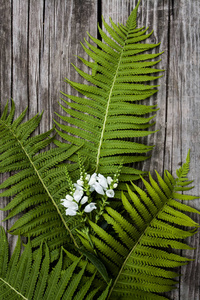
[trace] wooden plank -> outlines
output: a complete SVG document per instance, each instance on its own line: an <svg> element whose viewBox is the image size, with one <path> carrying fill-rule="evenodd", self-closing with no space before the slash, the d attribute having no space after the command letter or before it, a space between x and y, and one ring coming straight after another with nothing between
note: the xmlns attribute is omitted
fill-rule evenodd
<svg viewBox="0 0 200 300"><path fill-rule="evenodd" d="M53 117L58 118L53 113L54 111L61 112L58 102L61 96L60 91L67 93L76 93L71 89L70 85L64 82L65 77L73 81L78 81L83 82L83 80L75 71L71 63L79 67L82 66L84 71L88 71L87 70L76 56L87 58L87 56L79 42L84 42L84 37L88 36L85 32L89 31L93 36L97 37L97 26L93 24L97 24L97 1L88 0L86 1L79 1L69 0L67 1L57 1L54 7L54 1L47 1L46 3L44 24L46 45L44 47L48 44L49 52L48 51L49 59L49 64L48 83L51 88L46 85L46 91L48 91L48 100L45 104L45 98L41 90L40 97L40 109L47 109L51 124ZM42 74L43 79L41 80L45 81L46 76Z"/></svg>
<svg viewBox="0 0 200 300"><path fill-rule="evenodd" d="M167 132L171 135L172 145L169 145L169 151L174 154L172 158L173 172L180 162L184 161L189 148L191 148L191 167L190 176L194 181L195 189L191 190L194 195L200 195L200 189L199 185L200 179L199 163L200 151L200 103L199 98L200 94L199 85L199 74L200 66L199 57L200 47L199 38L200 24L199 20L200 4L199 0L193 1L186 1L182 0L175 1L170 22L170 37L169 82L169 97L171 104L171 111L168 110L168 118L170 126L167 127ZM199 287L200 279L200 264L199 266L200 249L199 244L200 238L199 230L196 235L188 240L189 244L193 247L197 247L195 251L183 251L183 255L196 260L181 268L182 277L180 279L180 299L200 299L200 293ZM188 202L188 204L200 210L200 200ZM200 224L200 219L199 215L191 215L196 222ZM178 154L176 149L180 149Z"/></svg>
<svg viewBox="0 0 200 300"><path fill-rule="evenodd" d="M40 110L40 104L41 99L39 99L39 88L43 88L42 87L44 83L41 80L41 75L42 71L46 70L48 66L48 59L46 62L45 60L46 66L45 68L45 64L41 67L42 53L41 55L42 49L42 43L44 40L43 36L44 34L43 30L44 28L44 0L38 1L30 1L28 12L28 33L27 31L28 39L27 59L28 69L28 83L27 81L28 89L28 104L29 108L28 113L30 118L37 114ZM47 103L49 99L44 98L45 103ZM49 123L47 126L47 131L49 128Z"/></svg>
<svg viewBox="0 0 200 300"><path fill-rule="evenodd" d="M71 87L63 81L66 76L72 80L78 80L78 76L75 72L71 64L72 63L79 66L80 62L76 56L79 55L83 57L87 57L80 44L88 31L95 36L97 35L97 28L92 24L96 24L97 14L97 2L89 0L84 2L71 0L65 1L52 1L34 1L30 2L29 37L29 98L30 106L37 105L34 111L40 111L44 110L44 113L40 128L41 133L51 128L53 123L54 111L60 112L58 103L61 91L66 93L70 93Z"/></svg>
<svg viewBox="0 0 200 300"><path fill-rule="evenodd" d="M16 110L18 114L28 106L28 81L29 77L28 68L28 31L29 23L28 19L29 15L29 1L17 0L19 1L13 1L13 5L12 9L13 13L12 18L12 23L13 39L12 43L13 59L13 98L16 104Z"/></svg>
<svg viewBox="0 0 200 300"><path fill-rule="evenodd" d="M1 98L0 115L7 100L11 98L12 92L12 41L11 36L12 38L11 23L11 2L6 0L1 1L0 10L0 100ZM7 212L0 212L0 222L7 230L7 224L6 222L2 224L1 221L7 216ZM8 178L8 174L0 174L0 183ZM7 199L1 197L0 203L3 208L7 203Z"/></svg>

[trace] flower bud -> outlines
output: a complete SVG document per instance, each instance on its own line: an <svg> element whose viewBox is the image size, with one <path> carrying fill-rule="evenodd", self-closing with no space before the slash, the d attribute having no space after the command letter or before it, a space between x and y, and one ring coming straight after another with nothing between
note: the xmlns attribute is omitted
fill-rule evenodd
<svg viewBox="0 0 200 300"><path fill-rule="evenodd" d="M73 195L75 201L78 202L79 202L83 195L83 191L81 190L76 190Z"/></svg>
<svg viewBox="0 0 200 300"><path fill-rule="evenodd" d="M80 186L83 186L84 182L81 180L77 180L77 184Z"/></svg>
<svg viewBox="0 0 200 300"><path fill-rule="evenodd" d="M66 199L70 201L73 201L73 197L68 194L67 196L66 194Z"/></svg>
<svg viewBox="0 0 200 300"><path fill-rule="evenodd" d="M82 205L86 203L88 201L88 197L86 196L84 196L81 200L80 202Z"/></svg>
<svg viewBox="0 0 200 300"><path fill-rule="evenodd" d="M106 191L106 194L108 198L113 198L115 193L114 192L112 189L110 189Z"/></svg>
<svg viewBox="0 0 200 300"><path fill-rule="evenodd" d="M89 213L93 210L97 208L95 204L97 204L92 202L86 206L84 210L86 213Z"/></svg>
<svg viewBox="0 0 200 300"><path fill-rule="evenodd" d="M113 179L109 176L108 175L107 180L108 185L110 185L112 183Z"/></svg>

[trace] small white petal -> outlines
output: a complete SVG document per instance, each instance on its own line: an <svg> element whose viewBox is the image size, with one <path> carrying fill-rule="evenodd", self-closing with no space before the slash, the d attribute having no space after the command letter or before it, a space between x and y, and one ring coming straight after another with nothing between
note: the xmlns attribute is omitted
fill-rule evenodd
<svg viewBox="0 0 200 300"><path fill-rule="evenodd" d="M96 178L92 177L94 178L91 177L88 183L90 186L94 184L95 184L96 180Z"/></svg>
<svg viewBox="0 0 200 300"><path fill-rule="evenodd" d="M90 188L90 192L93 192L95 190L94 185L91 185Z"/></svg>
<svg viewBox="0 0 200 300"><path fill-rule="evenodd" d="M106 191L106 195L110 198L113 198L115 193L114 192L112 189L110 189Z"/></svg>
<svg viewBox="0 0 200 300"><path fill-rule="evenodd" d="M76 190L73 195L75 201L79 202L83 195L83 191L81 190Z"/></svg>
<svg viewBox="0 0 200 300"><path fill-rule="evenodd" d="M66 209L66 215L73 216L77 215L76 214L76 210L71 209L67 208L69 209Z"/></svg>
<svg viewBox="0 0 200 300"><path fill-rule="evenodd" d="M77 184L80 186L83 186L84 182L81 180L77 180Z"/></svg>
<svg viewBox="0 0 200 300"><path fill-rule="evenodd" d="M114 183L113 188L115 188L119 185L117 183Z"/></svg>
<svg viewBox="0 0 200 300"><path fill-rule="evenodd" d="M97 208L95 204L97 204L92 202L86 206L84 210L86 213L89 213L93 210Z"/></svg>
<svg viewBox="0 0 200 300"><path fill-rule="evenodd" d="M83 190L83 187L76 183L73 184L77 191L78 190Z"/></svg>
<svg viewBox="0 0 200 300"><path fill-rule="evenodd" d="M67 196L66 194L66 199L70 201L73 201L73 197L72 196L68 194Z"/></svg>
<svg viewBox="0 0 200 300"><path fill-rule="evenodd" d="M86 196L84 196L80 202L82 205L84 204L88 201L88 197Z"/></svg>
<svg viewBox="0 0 200 300"><path fill-rule="evenodd" d="M95 173L91 175L90 179L88 184L91 185L93 185L96 181L97 174Z"/></svg>
<svg viewBox="0 0 200 300"><path fill-rule="evenodd" d="M76 202L72 201L71 203L70 201L66 207L74 210L78 210L78 204Z"/></svg>
<svg viewBox="0 0 200 300"><path fill-rule="evenodd" d="M105 177L103 175L99 174L97 178L98 181L101 186L105 189L109 188L108 187L107 181Z"/></svg>
<svg viewBox="0 0 200 300"><path fill-rule="evenodd" d="M104 178L104 176L103 175L99 173L97 177L100 178Z"/></svg>
<svg viewBox="0 0 200 300"><path fill-rule="evenodd" d="M105 194L103 189L101 185L97 182L93 185L95 190L98 194L104 195Z"/></svg>
<svg viewBox="0 0 200 300"><path fill-rule="evenodd" d="M109 176L108 175L107 180L108 185L110 185L112 183L113 179Z"/></svg>
<svg viewBox="0 0 200 300"><path fill-rule="evenodd" d="M62 198L63 202L64 203L60 203L66 208L68 208L73 206L73 203L76 204L75 202L69 200L63 199ZM72 197L72 199L73 199L73 198Z"/></svg>

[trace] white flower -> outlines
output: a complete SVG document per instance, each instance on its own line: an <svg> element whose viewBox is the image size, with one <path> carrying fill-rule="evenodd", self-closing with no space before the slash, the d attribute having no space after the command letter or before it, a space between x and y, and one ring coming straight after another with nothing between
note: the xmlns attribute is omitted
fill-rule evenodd
<svg viewBox="0 0 200 300"><path fill-rule="evenodd" d="M78 205L74 200L73 202L73 197L69 195L66 195L66 199L62 199L60 200L64 202L62 203L61 203L66 209L67 207L66 211L66 215L72 216L76 215L78 209Z"/></svg>
<svg viewBox="0 0 200 300"><path fill-rule="evenodd" d="M77 184L80 186L83 186L84 182L81 180L77 180Z"/></svg>
<svg viewBox="0 0 200 300"><path fill-rule="evenodd" d="M73 196L75 201L78 202L79 202L83 195L83 190L78 190L78 189L74 192Z"/></svg>
<svg viewBox="0 0 200 300"><path fill-rule="evenodd" d="M110 198L113 198L115 193L114 192L112 189L110 189L106 191L106 195Z"/></svg>
<svg viewBox="0 0 200 300"><path fill-rule="evenodd" d="M116 183L115 183L113 184L113 188L115 188L119 185Z"/></svg>
<svg viewBox="0 0 200 300"><path fill-rule="evenodd" d="M75 210L78 210L78 204L76 202L72 201L73 202L69 202L66 207L67 208Z"/></svg>
<svg viewBox="0 0 200 300"><path fill-rule="evenodd" d="M107 180L108 185L110 185L112 183L113 179L109 176L108 175Z"/></svg>
<svg viewBox="0 0 200 300"><path fill-rule="evenodd" d="M108 187L107 181L105 177L101 174L98 174L98 175L97 179L100 185L105 189L109 188Z"/></svg>
<svg viewBox="0 0 200 300"><path fill-rule="evenodd" d="M95 173L93 174L92 174L88 183L90 186L94 184L96 182L97 174Z"/></svg>
<svg viewBox="0 0 200 300"><path fill-rule="evenodd" d="M92 202L86 206L84 210L86 213L89 213L93 210L97 208L95 204L97 203Z"/></svg>
<svg viewBox="0 0 200 300"><path fill-rule="evenodd" d="M83 187L76 183L73 184L77 191L78 190L83 190Z"/></svg>
<svg viewBox="0 0 200 300"><path fill-rule="evenodd" d="M84 196L80 202L82 205L84 204L88 201L88 197L86 196Z"/></svg>
<svg viewBox="0 0 200 300"><path fill-rule="evenodd" d="M64 199L62 199L60 200L64 202L60 204L62 204L65 208L67 208L72 204L70 203L74 203L72 201ZM72 199L73 199L73 198L72 197Z"/></svg>
<svg viewBox="0 0 200 300"><path fill-rule="evenodd" d="M73 216L77 215L76 214L76 210L74 210L69 208L67 209L66 210L66 215Z"/></svg>
<svg viewBox="0 0 200 300"><path fill-rule="evenodd" d="M93 186L95 190L98 194L104 195L105 194L103 189L101 185L97 182L95 182L95 184Z"/></svg>
<svg viewBox="0 0 200 300"><path fill-rule="evenodd" d="M73 197L71 195L67 194L66 197L67 200L72 201L73 201ZM61 202L63 200L62 198Z"/></svg>

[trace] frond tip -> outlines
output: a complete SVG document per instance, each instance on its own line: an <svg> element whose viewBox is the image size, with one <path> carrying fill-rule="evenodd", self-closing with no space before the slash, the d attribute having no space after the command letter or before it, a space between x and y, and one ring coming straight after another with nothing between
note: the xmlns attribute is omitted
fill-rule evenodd
<svg viewBox="0 0 200 300"><path fill-rule="evenodd" d="M154 54L146 53L160 44L150 44L143 42L152 35L151 31L148 35L143 28L136 28L136 20L139 1L136 7L128 18L126 25L118 24L117 26L110 18L111 26L102 18L103 24L108 33L108 36L99 26L99 32L103 41L97 39L88 34L93 43L84 40L86 45L82 44L83 48L92 61L87 61L80 57L82 63L91 69L91 75L74 66L75 69L89 84L82 84L66 79L66 81L77 91L87 98L61 93L71 101L63 100L63 104L59 104L67 116L57 115L67 124L63 125L56 121L57 131L62 138L72 144L79 145L85 140L84 146L80 150L83 156L86 156L90 162L91 173L98 172L110 175L111 173L110 165L112 164L113 174L122 158L124 163L120 177L120 181L127 182L127 178L134 180L138 179L142 172L133 168L129 168L128 164L138 162L147 159L146 153L152 150L153 147L138 143L138 139L156 132L148 129L155 124L150 122L157 110L155 106L138 104L139 102L153 95L157 92L157 85L151 85L152 80L160 78L156 73L164 71L153 67L161 60L155 60L161 53ZM57 140L56 144L61 145ZM92 44L95 43L97 47Z"/></svg>

